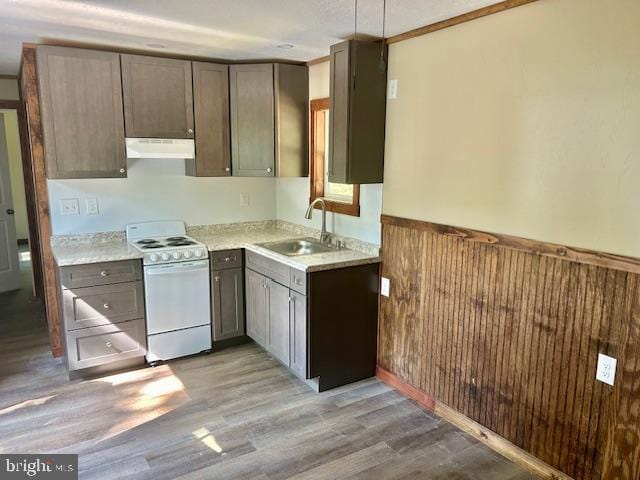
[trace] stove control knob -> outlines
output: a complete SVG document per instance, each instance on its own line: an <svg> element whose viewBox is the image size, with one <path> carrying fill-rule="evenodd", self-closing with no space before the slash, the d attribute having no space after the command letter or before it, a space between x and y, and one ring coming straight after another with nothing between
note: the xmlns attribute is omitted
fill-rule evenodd
<svg viewBox="0 0 640 480"><path fill-rule="evenodd" d="M192 254L192 252L190 251L185 251L183 255L185 259L187 259L191 258Z"/></svg>
<svg viewBox="0 0 640 480"><path fill-rule="evenodd" d="M174 252L172 255L172 257L176 260L180 259L181 255L181 253L179 252Z"/></svg>
<svg viewBox="0 0 640 480"><path fill-rule="evenodd" d="M155 254L151 254L149 258L150 260L150 261L154 262L158 260L158 256Z"/></svg>
<svg viewBox="0 0 640 480"><path fill-rule="evenodd" d="M195 250L194 252L194 256L197 258L201 257L202 255L202 251L200 250Z"/></svg>
<svg viewBox="0 0 640 480"><path fill-rule="evenodd" d="M161 256L162 260L169 260L170 257L168 253L163 253Z"/></svg>

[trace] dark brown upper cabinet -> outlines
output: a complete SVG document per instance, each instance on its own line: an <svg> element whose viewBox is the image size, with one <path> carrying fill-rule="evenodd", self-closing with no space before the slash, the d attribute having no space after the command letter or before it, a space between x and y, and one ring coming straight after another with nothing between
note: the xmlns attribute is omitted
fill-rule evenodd
<svg viewBox="0 0 640 480"><path fill-rule="evenodd" d="M203 177L226 176L231 175L230 136L229 119L229 69L227 65L199 62L193 62L193 85L195 129L195 159L186 159L186 175Z"/></svg>
<svg viewBox="0 0 640 480"><path fill-rule="evenodd" d="M127 137L154 138L194 138L194 121L191 62L182 60L134 55L122 54L121 58L125 124Z"/></svg>
<svg viewBox="0 0 640 480"><path fill-rule="evenodd" d="M38 46L36 50L40 104L45 151L47 175L51 179L127 177L121 88L120 59L117 53L51 46Z"/></svg>
<svg viewBox="0 0 640 480"><path fill-rule="evenodd" d="M330 50L330 121L329 144L329 181L334 183L359 184L383 183L386 98L386 68L380 68L381 55L387 60L387 47L381 41L371 42L349 40L332 46Z"/></svg>
<svg viewBox="0 0 640 480"><path fill-rule="evenodd" d="M246 64L230 66L230 104L232 159L233 176L308 176L308 71L307 66L278 64Z"/></svg>

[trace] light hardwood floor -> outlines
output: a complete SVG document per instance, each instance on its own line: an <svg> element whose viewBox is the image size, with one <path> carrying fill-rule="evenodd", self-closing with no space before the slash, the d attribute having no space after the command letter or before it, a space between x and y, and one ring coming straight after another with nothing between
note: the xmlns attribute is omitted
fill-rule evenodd
<svg viewBox="0 0 640 480"><path fill-rule="evenodd" d="M255 479L266 480L291 479L526 479L534 477L375 379L368 380L316 395L255 345L251 344L167 364L87 381L68 381L62 362L51 358L40 303L30 301L30 289L0 295L0 453L58 452L80 454L80 479Z"/></svg>

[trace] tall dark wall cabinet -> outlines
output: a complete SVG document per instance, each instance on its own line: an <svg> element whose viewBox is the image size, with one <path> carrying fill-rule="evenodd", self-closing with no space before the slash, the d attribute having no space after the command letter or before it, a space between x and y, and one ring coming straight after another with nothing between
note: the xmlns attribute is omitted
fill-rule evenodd
<svg viewBox="0 0 640 480"><path fill-rule="evenodd" d="M230 66L230 108L233 175L265 177L282 176L308 176L308 131L307 127L308 105L308 71L307 66L278 64L248 64Z"/></svg>
<svg viewBox="0 0 640 480"><path fill-rule="evenodd" d="M118 53L51 46L37 46L36 52L41 111L47 173L47 177L53 179L127 177L121 88L120 59Z"/></svg>
<svg viewBox="0 0 640 480"><path fill-rule="evenodd" d="M383 178L386 102L386 68L380 68L381 55L387 59L387 47L381 41L371 42L349 40L332 46L330 50L330 113L329 158L329 181L335 183L358 184L383 183Z"/></svg>
<svg viewBox="0 0 640 480"><path fill-rule="evenodd" d="M126 137L153 138L194 138L194 119L191 62L183 60L122 54L121 58L122 70L122 84L126 133Z"/></svg>
<svg viewBox="0 0 640 480"><path fill-rule="evenodd" d="M199 62L193 62L193 83L195 130L195 139L196 159L186 159L186 174L190 176L231 176L230 136L229 119L229 69L227 65Z"/></svg>

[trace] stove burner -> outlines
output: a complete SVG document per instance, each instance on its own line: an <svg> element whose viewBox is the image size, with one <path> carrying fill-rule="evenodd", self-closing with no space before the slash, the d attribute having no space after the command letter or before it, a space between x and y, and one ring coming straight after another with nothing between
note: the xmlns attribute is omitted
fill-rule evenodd
<svg viewBox="0 0 640 480"><path fill-rule="evenodd" d="M162 248L163 246L162 244L156 243L150 243L152 244L147 244L142 246L143 249L151 249Z"/></svg>
<svg viewBox="0 0 640 480"><path fill-rule="evenodd" d="M175 237L170 237L165 240L168 242L173 242L187 240L187 238L183 236L173 236Z"/></svg>
<svg viewBox="0 0 640 480"><path fill-rule="evenodd" d="M184 246L193 245L196 243L195 242L188 240L184 239L186 240L170 241L169 240L168 246L173 246L171 247L180 246Z"/></svg>
<svg viewBox="0 0 640 480"><path fill-rule="evenodd" d="M143 239L139 240L135 243L142 245L148 245L158 243L158 241L154 239Z"/></svg>

